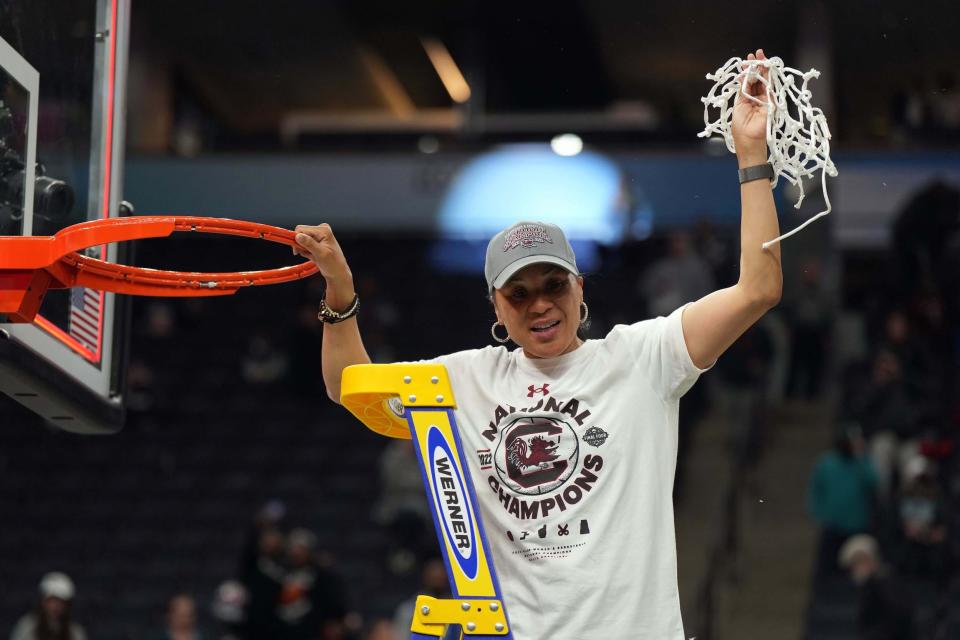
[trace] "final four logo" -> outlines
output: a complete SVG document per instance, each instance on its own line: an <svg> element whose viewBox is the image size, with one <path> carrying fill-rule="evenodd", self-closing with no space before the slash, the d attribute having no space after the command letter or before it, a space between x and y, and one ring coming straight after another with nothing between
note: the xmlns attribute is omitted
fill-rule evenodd
<svg viewBox="0 0 960 640"><path fill-rule="evenodd" d="M548 243L553 244L552 239L547 231L542 225L536 224L524 224L514 228L504 240L503 251L506 252L517 247L530 248L538 244Z"/></svg>
<svg viewBox="0 0 960 640"><path fill-rule="evenodd" d="M431 426L427 434L426 459L432 482L435 510L441 517L442 533L453 552L450 556L469 580L477 579L478 569L478 542L475 537L474 515L472 511L462 470L450 444L438 428Z"/></svg>
<svg viewBox="0 0 960 640"><path fill-rule="evenodd" d="M604 444L609 435L606 431L596 426L592 426L583 434L583 440L593 446L598 447Z"/></svg>

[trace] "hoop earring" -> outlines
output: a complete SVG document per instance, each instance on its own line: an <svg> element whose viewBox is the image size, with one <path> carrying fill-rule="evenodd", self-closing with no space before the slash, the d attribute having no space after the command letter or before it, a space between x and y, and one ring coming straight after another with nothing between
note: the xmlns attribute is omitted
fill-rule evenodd
<svg viewBox="0 0 960 640"><path fill-rule="evenodd" d="M589 318L589 308L585 302L581 301L580 305L582 318L580 320L580 325L585 324Z"/></svg>
<svg viewBox="0 0 960 640"><path fill-rule="evenodd" d="M496 331L497 326L505 326L495 320L491 328L491 332L493 339L499 343L503 344L509 341L509 335L501 339L497 334Z"/></svg>

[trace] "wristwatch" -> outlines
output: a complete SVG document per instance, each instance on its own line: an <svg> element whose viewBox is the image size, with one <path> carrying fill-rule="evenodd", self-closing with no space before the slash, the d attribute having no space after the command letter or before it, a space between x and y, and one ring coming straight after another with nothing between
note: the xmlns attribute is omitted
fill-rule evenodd
<svg viewBox="0 0 960 640"><path fill-rule="evenodd" d="M739 180L740 184L765 178L769 180L773 179L775 175L771 163L765 163L760 165L756 165L739 169Z"/></svg>

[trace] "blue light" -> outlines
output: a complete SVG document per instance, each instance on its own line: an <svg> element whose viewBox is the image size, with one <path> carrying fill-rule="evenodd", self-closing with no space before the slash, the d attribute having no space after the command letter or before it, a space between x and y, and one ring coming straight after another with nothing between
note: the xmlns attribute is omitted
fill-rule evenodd
<svg viewBox="0 0 960 640"><path fill-rule="evenodd" d="M548 145L513 145L482 155L466 165L455 179L440 209L439 223L442 234L445 238L471 240L486 240L502 229L520 220L538 220L558 224L572 240L590 240L606 244L618 242L624 234L627 218L627 199L624 195L620 170L611 160L597 153L585 152L567 158L553 153Z"/></svg>

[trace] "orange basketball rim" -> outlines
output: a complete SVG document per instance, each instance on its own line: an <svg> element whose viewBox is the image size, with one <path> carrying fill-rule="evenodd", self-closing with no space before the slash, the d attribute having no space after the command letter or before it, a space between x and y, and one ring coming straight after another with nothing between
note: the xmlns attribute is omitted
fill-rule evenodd
<svg viewBox="0 0 960 640"><path fill-rule="evenodd" d="M48 289L83 287L133 295L186 297L228 295L243 287L282 283L311 276L317 272L317 266L309 260L300 264L269 270L215 273L169 271L129 266L106 262L79 253L84 249L109 243L149 238L167 237L175 231L221 234L260 239L296 247L295 232L270 225L219 218L183 216L139 216L97 220L69 226L52 236L12 237L0 236L0 314L5 322L33 322Z"/></svg>

